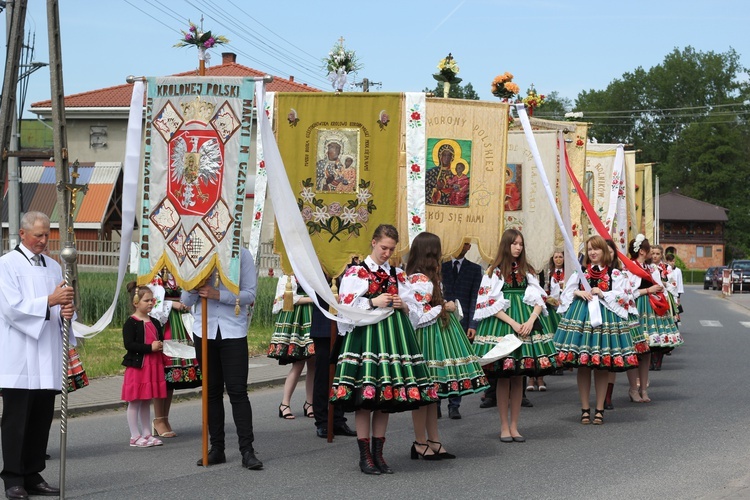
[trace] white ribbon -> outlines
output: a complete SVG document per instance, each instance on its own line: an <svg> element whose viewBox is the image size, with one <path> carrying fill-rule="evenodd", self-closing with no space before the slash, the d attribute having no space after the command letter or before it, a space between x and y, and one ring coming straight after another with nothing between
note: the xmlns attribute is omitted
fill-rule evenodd
<svg viewBox="0 0 750 500"><path fill-rule="evenodd" d="M325 278L307 229L297 206L296 198L291 188L282 159L267 116L263 111L257 114L260 129L268 180L268 192L273 204L277 227L284 243L295 278L322 312L331 320L359 325L375 324L393 313L392 308L379 308L372 310L364 310L337 303ZM256 104L259 109L264 109L265 95L265 87L258 82L256 86ZM338 317L329 313L327 309L319 304L317 294L329 304L334 306L341 315Z"/></svg>
<svg viewBox="0 0 750 500"><path fill-rule="evenodd" d="M267 183L267 177L265 168L261 168L261 164L265 165L265 159L263 151L262 131L260 127L256 127L256 171L254 191L254 208L251 221L251 227L249 249L254 257L256 267L256 271L259 271L259 247L266 195ZM268 109L272 112L274 103L274 93L267 93L268 100L264 108L256 107L256 114L265 114ZM256 220L256 214L260 215Z"/></svg>
<svg viewBox="0 0 750 500"><path fill-rule="evenodd" d="M101 332L111 323L118 300L121 287L129 262L129 254L131 246L135 216L135 212L138 189L138 180L140 169L143 114L143 101L146 85L141 81L136 81L133 86L126 139L126 152L123 173L122 216L122 227L118 273L113 301L110 307L94 325L90 326L75 321L71 322L75 333L79 337L90 338Z"/></svg>
<svg viewBox="0 0 750 500"><path fill-rule="evenodd" d="M566 254L577 255L573 246L572 240L568 233L556 204L554 195L550 186L542 161L523 102L515 105L520 120L540 177L565 243ZM588 302L590 324L594 327L602 325L601 312L599 306L599 301L597 296L593 296L593 300ZM577 275L585 290L590 293L591 287L586 279L581 279L582 273L576 261L573 269L577 270ZM565 161L564 156L564 150L559 151L563 163Z"/></svg>

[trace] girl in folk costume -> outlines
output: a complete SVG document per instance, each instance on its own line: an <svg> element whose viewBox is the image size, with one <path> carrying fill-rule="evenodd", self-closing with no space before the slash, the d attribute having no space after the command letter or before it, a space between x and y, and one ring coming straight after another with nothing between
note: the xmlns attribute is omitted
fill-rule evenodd
<svg viewBox="0 0 750 500"><path fill-rule="evenodd" d="M312 317L312 300L299 285L293 275L283 275L278 281L272 312L278 315L268 351L268 357L278 359L280 365L293 364L285 381L282 401L279 407L279 418L294 419L290 406L291 398L303 368L307 365L307 373L305 382L306 396L303 411L306 417L310 418L314 417L312 405L314 373L315 373L314 346L310 333ZM283 311L284 295L288 281L291 285L293 307L292 311Z"/></svg>
<svg viewBox="0 0 750 500"><path fill-rule="evenodd" d="M668 271L667 280L665 283L667 284L667 288L674 300L676 306L674 315L677 326L680 327L680 316L683 311L680 298L684 292L684 288L682 272L676 263L676 256L672 253L666 254L666 263Z"/></svg>
<svg viewBox="0 0 750 500"><path fill-rule="evenodd" d="M152 291L147 287L137 287L134 281L128 285L135 311L125 322L122 329L124 346L127 351L121 363L126 366L122 390L122 399L129 402L127 413L127 419L131 434L130 447L149 447L162 445L162 441L152 436L149 431L151 426L150 409L151 399L166 398L166 384L164 376L164 362L161 353L163 348L161 325L149 316L154 300Z"/></svg>
<svg viewBox="0 0 750 500"><path fill-rule="evenodd" d="M625 294L628 299L628 319L633 340L637 356L649 351L648 337L643 334L638 317L638 311L635 304L629 279L626 282ZM611 260L610 268L623 271L623 265L618 256L618 248L612 239L606 239ZM613 410L612 398L617 372L610 372L608 378L608 383L604 406L604 410Z"/></svg>
<svg viewBox="0 0 750 500"><path fill-rule="evenodd" d="M428 367L431 378L438 386L438 397L445 398L467 395L484 390L487 385L487 380L459 321L453 313L457 308L453 301L444 301L441 288L441 242L437 235L423 231L415 237L411 245L406 269L407 275L405 286L401 287L403 299L409 307L409 315L416 330L416 338ZM437 424L438 417L437 404L431 404L412 411L415 440L411 448L411 458L417 460L420 456L426 460L453 459L455 455L448 453L441 444Z"/></svg>
<svg viewBox="0 0 750 500"><path fill-rule="evenodd" d="M544 293L533 269L527 262L522 233L515 229L508 229L503 233L497 254L482 281L478 294L475 317L479 322L473 347L476 355L481 358L504 336L514 334L522 341L522 345L505 358L484 367L489 376L497 378L497 402L501 423L500 441L505 442L524 442L525 438L517 431L523 390L523 376L541 376L555 371L555 351L551 332L544 330L539 318L543 314L547 314Z"/></svg>
<svg viewBox="0 0 750 500"><path fill-rule="evenodd" d="M594 370L595 396L596 402L593 424L604 424L604 406L607 390L609 372L626 371L639 365L631 331L631 324L628 318L628 304L630 297L627 291L627 277L619 270L612 267L609 247L601 236L596 235L589 238L586 243L585 269L582 278L587 280L591 288L589 293L579 282L579 272L573 273L569 279L562 295L559 310L563 316L555 336L555 344L558 349L558 364L578 368L577 380L581 407L581 424L592 423L590 402L591 374ZM599 298L600 325L593 327L588 306L595 296Z"/></svg>
<svg viewBox="0 0 750 500"><path fill-rule="evenodd" d="M350 267L345 273L340 286L340 303L363 309L386 309L389 314L375 324L354 326L344 321L338 323L339 333L343 335L331 393L331 402L349 411L354 411L360 457L359 468L366 474L393 473L383 457L383 447L390 412L406 411L438 400L437 391L430 377L408 316L408 308L400 295L400 288L406 281L403 271L389 265L388 260L395 250L398 240L397 229L390 225L381 225L375 230L371 243L372 251L362 264Z"/></svg>
<svg viewBox="0 0 750 500"><path fill-rule="evenodd" d="M193 345L183 320L183 314L189 314L189 308L180 302L181 289L177 284L173 275L165 268L161 273L157 275L149 286L154 296L154 303L149 315L164 325L164 340L170 340L184 344ZM172 430L169 420L169 414L175 389L185 389L199 387L201 383L201 372L197 359L174 358L164 355L164 366L166 385L166 397L162 399L154 399L154 419L152 425L152 435L168 438L176 437L176 433Z"/></svg>
<svg viewBox="0 0 750 500"><path fill-rule="evenodd" d="M676 280L674 279L673 268L668 265L664 258L663 248L659 245L655 245L651 247L651 262L658 270L660 278L668 294L665 294L670 304L670 312L674 318L676 323L679 323L678 311L679 297Z"/></svg>
<svg viewBox="0 0 750 500"><path fill-rule="evenodd" d="M630 385L629 394L631 401L639 403L647 403L651 401L648 395L647 390L649 385L648 374L652 353L662 354L683 343L682 339L672 317L669 313L669 304L663 293L664 289L655 266L646 263L650 253L650 244L643 234L639 234L629 243L629 252L631 260L639 266L650 278L643 278L633 273L627 272L638 312L638 317L643 335L648 337L650 352L643 354L640 358L637 372L627 373Z"/></svg>
<svg viewBox="0 0 750 500"><path fill-rule="evenodd" d="M560 319L560 315L557 311L561 294L565 284L564 253L563 249L556 249L550 259L547 268L548 275L545 280L546 306L548 315L540 318L547 331L556 332ZM543 392L547 390L543 377L531 377L526 388L527 391L537 390ZM562 374L562 367L558 367L557 372Z"/></svg>

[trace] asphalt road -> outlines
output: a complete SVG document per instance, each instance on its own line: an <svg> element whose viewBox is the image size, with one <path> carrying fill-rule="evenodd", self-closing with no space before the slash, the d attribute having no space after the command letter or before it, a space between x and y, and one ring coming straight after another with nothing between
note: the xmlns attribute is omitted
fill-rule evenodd
<svg viewBox="0 0 750 500"><path fill-rule="evenodd" d="M251 392L250 396L255 414L256 449L266 468L262 472L242 469L227 401L228 464L205 468L194 465L200 454L200 403L197 399L174 404L171 419L178 436L159 448L139 449L128 447L129 435L124 411L110 411L70 418L68 426L67 497L96 499L167 498L434 498L586 498L625 499L750 498L750 424L746 392L750 341L750 311L721 298L719 294L693 285L682 298L685 309L681 330L686 343L665 359L661 372L651 372L650 405L628 402L626 375L618 375L613 410L606 412L604 426L582 426L574 373L546 378L549 392L529 394L535 408L522 408L520 427L528 442L507 444L499 442L499 419L495 409L479 409L479 396L464 397L461 420L440 420L443 444L459 459L435 462L409 460L409 447L414 438L409 413L391 416L384 455L396 473L390 476L367 476L358 471L355 438L339 437L331 444L315 436L313 421L302 417L303 388L300 384L291 404L297 419L288 421L277 418L281 387ZM49 450L53 457L44 476L50 483L57 484L59 471L59 423L53 422Z"/></svg>

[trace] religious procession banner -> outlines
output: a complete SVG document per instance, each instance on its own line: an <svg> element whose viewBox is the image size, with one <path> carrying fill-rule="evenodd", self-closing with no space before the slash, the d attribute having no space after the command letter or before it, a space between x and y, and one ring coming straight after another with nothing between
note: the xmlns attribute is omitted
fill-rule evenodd
<svg viewBox="0 0 750 500"><path fill-rule="evenodd" d="M584 174L588 124L579 122L548 120L529 116L530 123L534 131L541 130L556 131L564 133L565 147L572 170L578 176L578 180L582 181ZM571 182L566 183L569 187L568 198L569 204L564 209L570 213L570 231L574 248L583 250L583 233L581 229L581 216L583 212L580 199ZM561 204L560 187L561 171L564 175L565 170L562 166L562 159L558 158L557 179L554 187L558 208L562 213L563 208ZM558 228L555 230L555 248L563 248L563 238Z"/></svg>
<svg viewBox="0 0 750 500"><path fill-rule="evenodd" d="M523 132L513 130L508 135L508 150L505 176L504 229L515 228L523 233L527 260L537 269L541 269L551 256L555 247L556 222L554 212L548 200L535 162L527 140ZM558 167L558 133L554 130L534 130L533 133L550 187L557 191ZM554 193L558 199L560 194Z"/></svg>
<svg viewBox="0 0 750 500"><path fill-rule="evenodd" d="M639 220L636 214L636 184L635 180L636 174L636 151L625 151L625 159L626 193L627 216L628 224L628 234L625 246L632 239L638 234L638 224ZM627 253L627 247L623 253Z"/></svg>
<svg viewBox="0 0 750 500"><path fill-rule="evenodd" d="M588 144L586 150L586 163L583 180L581 184L596 213L602 222L606 220L608 211L612 179L612 173L618 144ZM584 226L587 238L597 233L593 226L585 219Z"/></svg>
<svg viewBox="0 0 750 500"><path fill-rule="evenodd" d="M653 163L643 164L644 168L643 179L643 199L644 235L652 242L656 242L656 234L654 206L654 194L653 171Z"/></svg>
<svg viewBox="0 0 750 500"><path fill-rule="evenodd" d="M200 285L216 268L223 284L235 294L239 291L242 214L251 140L254 80L247 78L166 77L148 79L145 151L143 170L143 204L141 210L141 246L138 271L138 284L148 284L163 267L167 267L182 288L192 289Z"/></svg>
<svg viewBox="0 0 750 500"><path fill-rule="evenodd" d="M424 182L426 210L426 230L436 234L441 238L444 257L457 254L465 241L474 241L483 260L491 261L496 254L503 229L503 185L507 151L508 119L508 105L504 103L474 101L439 98L427 98L424 122L426 127L425 174Z"/></svg>
<svg viewBox="0 0 750 500"><path fill-rule="evenodd" d="M370 253L371 235L380 223L394 224L405 239L407 235L405 224L399 225L397 219L397 195L399 191L399 172L402 95L385 93L277 93L276 98L276 133L279 148L292 190L297 196L297 207L275 206L274 211L296 209L300 211L324 271L330 276L337 276L343 272L353 256L364 256ZM292 273L286 252L294 252L294 248L286 249L276 229L275 249L281 256L283 272Z"/></svg>
<svg viewBox="0 0 750 500"><path fill-rule="evenodd" d="M572 129L565 134L566 142L566 150L571 168L578 181L582 183L585 176L587 139L588 127L587 123L571 123ZM583 253L585 251L584 247L585 235L583 229L582 220L586 218L582 206L580 198L572 183L568 182L569 190L570 213L571 215L573 244L574 248ZM570 138L570 142L566 141Z"/></svg>

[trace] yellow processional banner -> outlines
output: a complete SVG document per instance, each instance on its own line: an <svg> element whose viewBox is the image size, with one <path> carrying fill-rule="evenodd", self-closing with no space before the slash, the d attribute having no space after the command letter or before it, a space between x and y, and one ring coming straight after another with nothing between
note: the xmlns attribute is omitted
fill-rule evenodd
<svg viewBox="0 0 750 500"><path fill-rule="evenodd" d="M441 238L444 257L458 253L465 241L474 241L483 260L491 261L496 254L503 229L503 189L507 150L508 116L508 105L503 103L437 98L427 98L425 118L426 127L425 180L426 230L436 234Z"/></svg>
<svg viewBox="0 0 750 500"><path fill-rule="evenodd" d="M292 190L297 198L297 205L292 207L274 205L274 211L299 210L304 220L323 269L329 276L339 276L353 256L369 255L372 232L380 223L394 224L405 235L397 220L397 206L401 129L402 94L336 93L278 93L276 97L276 132L278 145ZM274 249L281 255L283 272L290 274L291 270L286 252L295 252L293 248L285 249L277 229Z"/></svg>

